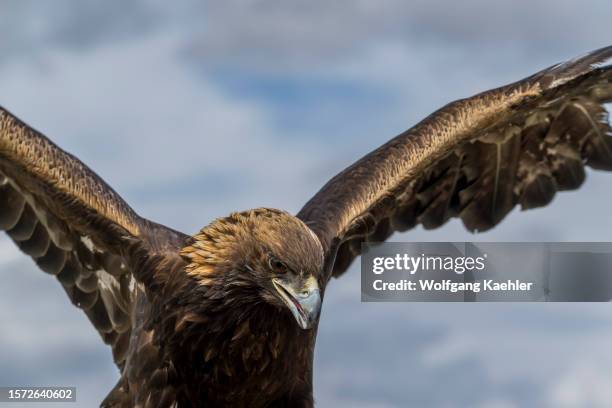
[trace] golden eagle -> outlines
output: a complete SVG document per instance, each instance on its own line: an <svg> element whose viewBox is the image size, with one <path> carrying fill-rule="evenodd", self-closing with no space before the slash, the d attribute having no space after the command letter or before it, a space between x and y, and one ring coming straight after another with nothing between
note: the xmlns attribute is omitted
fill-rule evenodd
<svg viewBox="0 0 612 408"><path fill-rule="evenodd" d="M82 309L109 346L122 377L102 404L109 407L170 407L174 406L239 407L312 407L313 353L322 298L330 277L340 275L360 253L363 241L383 241L391 234L418 225L436 229L451 217L459 217L471 232L493 228L517 203L524 209L548 205L556 191L575 189L585 180L584 166L612 170L612 134L604 104L612 101L612 46L548 68L520 81L448 104L335 176L294 216L279 210L263 208L234 213L213 222L191 237L140 217L107 184L81 162L5 110L0 109L0 226L39 267L59 280L73 304Z"/></svg>

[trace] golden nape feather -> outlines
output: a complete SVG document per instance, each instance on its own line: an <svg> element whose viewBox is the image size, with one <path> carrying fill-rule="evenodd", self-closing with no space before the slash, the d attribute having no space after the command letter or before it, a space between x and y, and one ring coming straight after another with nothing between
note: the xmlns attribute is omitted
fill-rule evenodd
<svg viewBox="0 0 612 408"><path fill-rule="evenodd" d="M243 257L254 258L259 256L263 262L268 252L280 251L284 242L292 236L299 237L305 232L310 235L311 240L304 240L294 239L298 247L293 249L299 252L295 257L316 264L322 263L322 249L317 237L298 219L283 211L267 208L259 208L240 212L235 212L226 217L217 219L202 229L188 241L188 245L181 249L180 255L187 260L186 272L194 276L202 284L209 284L214 274L225 268L231 268L235 266L228 263L234 253L240 252ZM258 250L258 243L267 241L267 251Z"/></svg>

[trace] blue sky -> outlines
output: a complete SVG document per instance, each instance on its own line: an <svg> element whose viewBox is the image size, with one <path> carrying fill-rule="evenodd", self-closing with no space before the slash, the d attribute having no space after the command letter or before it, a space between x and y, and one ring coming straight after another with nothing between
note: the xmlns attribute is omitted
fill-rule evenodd
<svg viewBox="0 0 612 408"><path fill-rule="evenodd" d="M425 1L242 1L169 3L160 1L105 2L56 0L52 3L10 0L0 4L0 103L82 160L109 182L141 215L189 233L234 210L263 206L279 207L294 212L332 175L447 102L524 77L543 67L612 42L612 4L606 1L532 1L494 2L471 0L461 2ZM320 407L400 407L409 402L421 407L611 407L612 356L607 351L612 340L612 317L609 304L360 304L359 271L355 266L341 279L333 282L327 292L317 346L314 392ZM41 272L4 237L0 241L0 323L0 385L77 385L79 406L89 407L100 401L119 377L109 353L83 314L70 304L58 283ZM560 194L548 208L524 213L516 211L491 233L472 236L456 221L436 231L417 230L394 236L393 240L609 241L612 221L609 215L610 177L592 171L580 192Z"/></svg>

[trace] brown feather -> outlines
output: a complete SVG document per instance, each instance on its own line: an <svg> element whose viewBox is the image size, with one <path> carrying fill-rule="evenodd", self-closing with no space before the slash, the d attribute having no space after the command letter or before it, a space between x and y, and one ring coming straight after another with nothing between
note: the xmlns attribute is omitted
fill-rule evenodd
<svg viewBox="0 0 612 408"><path fill-rule="evenodd" d="M470 231L484 231L496 225L518 204L524 209L542 206L550 203L556 191L576 189L585 179L584 166L608 170L612 169L612 145L611 130L603 104L612 99L612 46L562 64L556 65L518 82L449 104L410 129L364 157L330 180L299 212L298 217L317 233L325 249L329 274L340 275L361 252L360 243L366 241L384 241L393 231L403 231L420 223L426 228L436 228L452 217L459 217Z"/></svg>

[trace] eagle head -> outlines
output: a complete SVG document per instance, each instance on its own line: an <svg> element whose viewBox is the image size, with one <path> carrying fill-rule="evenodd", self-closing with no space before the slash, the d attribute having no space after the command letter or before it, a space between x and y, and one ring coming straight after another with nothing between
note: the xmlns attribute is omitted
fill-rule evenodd
<svg viewBox="0 0 612 408"><path fill-rule="evenodd" d="M264 302L284 311L290 312L302 329L311 329L318 320L322 298L323 249L317 236L299 219L283 211L265 208L260 208L234 213L227 217L215 220L194 236L180 254L188 261L186 272L197 280L200 285L208 286L206 293L229 304L247 306Z"/></svg>

